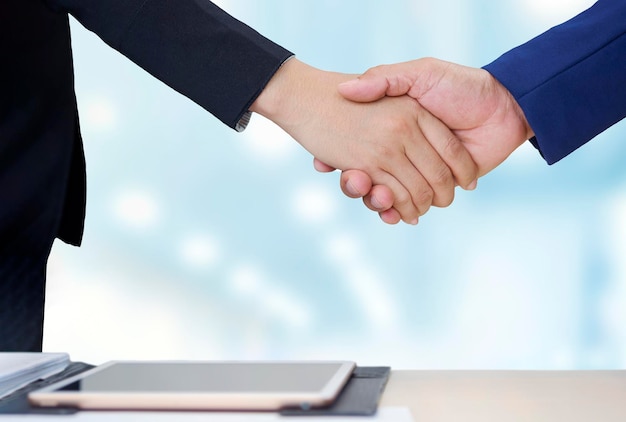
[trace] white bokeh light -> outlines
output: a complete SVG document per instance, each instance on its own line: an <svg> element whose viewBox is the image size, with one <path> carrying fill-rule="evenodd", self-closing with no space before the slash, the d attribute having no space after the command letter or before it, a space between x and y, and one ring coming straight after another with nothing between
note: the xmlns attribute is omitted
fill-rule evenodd
<svg viewBox="0 0 626 422"><path fill-rule="evenodd" d="M554 25L558 24L575 16L595 3L595 0L552 0L548 1L542 0L522 0L522 4L524 8L533 18L543 20L549 22Z"/></svg>
<svg viewBox="0 0 626 422"><path fill-rule="evenodd" d="M262 278L261 272L251 266L243 265L234 270L231 277L231 287L237 292L241 294L251 294L259 290Z"/></svg>
<svg viewBox="0 0 626 422"><path fill-rule="evenodd" d="M360 306L366 319L372 328L385 332L389 330L397 329L397 315L395 310L397 307L392 299L389 290L385 288L384 278L380 276L378 271L373 267L366 265L357 266L352 265L344 267L344 273L343 278Z"/></svg>
<svg viewBox="0 0 626 422"><path fill-rule="evenodd" d="M296 141L294 140L278 126L271 121L259 115L254 115L248 127L243 133L243 139L241 144L250 155L263 163L275 163L279 161L286 161L296 152L299 147Z"/></svg>
<svg viewBox="0 0 626 422"><path fill-rule="evenodd" d="M115 129L117 122L117 109L113 102L110 98L102 97L91 97L82 102L81 103L81 124L87 129L99 131L110 130Z"/></svg>
<svg viewBox="0 0 626 422"><path fill-rule="evenodd" d="M183 238L180 245L180 258L187 267L195 269L206 269L215 266L220 257L220 250L218 242L210 236L202 234L191 234L193 235L188 235Z"/></svg>
<svg viewBox="0 0 626 422"><path fill-rule="evenodd" d="M154 228L159 222L161 218L161 208L158 201L151 193L141 190L125 190L117 194L113 200L113 213L116 220L131 228L141 230Z"/></svg>
<svg viewBox="0 0 626 422"><path fill-rule="evenodd" d="M232 288L239 296L241 300L248 303L251 311L277 319L283 324L291 328L301 328L310 324L312 320L312 313L309 308L297 295L290 292L278 284L271 282L271 278L267 276L260 270L251 265L241 265L232 272L230 279Z"/></svg>
<svg viewBox="0 0 626 422"><path fill-rule="evenodd" d="M360 253L358 240L352 235L345 233L340 233L332 236L328 241L326 249L327 250L327 254L331 259L341 263L349 264L357 262Z"/></svg>
<svg viewBox="0 0 626 422"><path fill-rule="evenodd" d="M340 279L344 281L363 313L365 318L371 327L380 331L387 331L397 327L398 317L395 310L396 306L392 296L385 287L385 281L380 272L362 252L359 247L360 243L357 237L348 233L340 233L332 236L327 240L324 247L326 256L332 261L341 275Z"/></svg>
<svg viewBox="0 0 626 422"><path fill-rule="evenodd" d="M278 317L288 325L295 328L301 328L309 325L312 319L310 310L300 302L295 296L284 291L274 289L266 292L262 296L262 301L266 309L273 315Z"/></svg>
<svg viewBox="0 0 626 422"><path fill-rule="evenodd" d="M335 212L337 207L336 195L332 194L327 187L320 185L301 185L293 196L292 203L292 209L298 220L307 223L325 223L329 221L331 217Z"/></svg>
<svg viewBox="0 0 626 422"><path fill-rule="evenodd" d="M212 3L225 10L229 8L231 5L231 1L227 0L212 0Z"/></svg>
<svg viewBox="0 0 626 422"><path fill-rule="evenodd" d="M539 152L529 141L525 142L513 152L507 160L507 167L514 167L521 171L526 171L530 165L540 164L544 163Z"/></svg>
<svg viewBox="0 0 626 422"><path fill-rule="evenodd" d="M113 283L106 278L113 275L108 274L101 278L70 271L62 272L58 271L51 274L50 281L54 283L55 288L47 303L46 350L68 350L68 346L72 344L71 357L76 360L84 359L92 364L98 364L114 359L165 359L185 353L182 345L185 341L185 323L177 309L178 303L157 294L144 295L143 300L134 300L135 296L123 289L123 283ZM82 298L72 303L73 314L64 313L63 308L68 308L67 297ZM116 273L116 280L124 280L127 285L133 285L133 279L122 273ZM115 339L116 347L111 350L110 345L111 339ZM162 338L167 338L168 342L163 342Z"/></svg>
<svg viewBox="0 0 626 422"><path fill-rule="evenodd" d="M607 330L615 340L619 349L618 353L621 357L622 366L626 360L623 356L626 349L626 333L624 329L626 325L626 314L623 303L622 298L626 297L626 262L624 258L626 254L626 197L623 186L607 206L607 214L606 222L610 245L609 251L612 252L614 265L613 282L607 289L602 300L602 318Z"/></svg>

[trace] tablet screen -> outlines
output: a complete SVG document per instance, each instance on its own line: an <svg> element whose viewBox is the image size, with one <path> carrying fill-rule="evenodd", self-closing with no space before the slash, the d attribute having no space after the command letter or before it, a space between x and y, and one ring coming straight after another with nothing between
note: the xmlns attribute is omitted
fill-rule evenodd
<svg viewBox="0 0 626 422"><path fill-rule="evenodd" d="M61 391L108 392L269 392L317 392L322 390L343 365L339 363L321 363L313 364L291 363L155 363L143 362L145 363L118 363L59 389Z"/></svg>

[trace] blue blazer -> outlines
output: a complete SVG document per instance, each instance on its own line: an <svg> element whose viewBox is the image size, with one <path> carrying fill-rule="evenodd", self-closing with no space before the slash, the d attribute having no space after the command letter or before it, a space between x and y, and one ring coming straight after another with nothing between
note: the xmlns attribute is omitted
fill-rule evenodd
<svg viewBox="0 0 626 422"><path fill-rule="evenodd" d="M535 138L531 140L548 163L552 164L569 154L612 125L626 117L626 0L599 0L592 7L570 20L550 30L503 55L485 68L509 90L518 102L535 134Z"/></svg>
<svg viewBox="0 0 626 422"><path fill-rule="evenodd" d="M230 16L207 0L0 0L0 50L3 54L3 63L0 67L0 350L39 350L41 346L44 286L46 261L55 237L73 244L81 243L85 202L85 167L73 81L73 70L68 15L72 15L106 42L156 77L199 104L229 126L237 128L248 109L281 64L292 54Z"/></svg>

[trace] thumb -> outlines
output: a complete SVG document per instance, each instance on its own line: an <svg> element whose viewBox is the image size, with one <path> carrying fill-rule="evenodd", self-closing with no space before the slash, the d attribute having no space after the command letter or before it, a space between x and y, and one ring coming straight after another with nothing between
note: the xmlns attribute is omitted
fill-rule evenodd
<svg viewBox="0 0 626 422"><path fill-rule="evenodd" d="M407 94L412 88L416 74L419 74L415 66L420 62L416 61L391 65L383 65L372 68L357 78L340 84L338 88L340 94L346 99L358 102L370 102L378 100L385 96L401 96Z"/></svg>
<svg viewBox="0 0 626 422"><path fill-rule="evenodd" d="M357 102L372 102L382 98L387 95L388 84L386 78L381 76L368 76L365 74L355 79L341 83L338 87L339 93L346 99Z"/></svg>

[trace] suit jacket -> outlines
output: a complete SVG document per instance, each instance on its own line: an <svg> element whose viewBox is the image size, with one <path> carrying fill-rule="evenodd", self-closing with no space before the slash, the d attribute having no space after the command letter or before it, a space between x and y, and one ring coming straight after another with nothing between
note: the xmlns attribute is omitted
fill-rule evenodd
<svg viewBox="0 0 626 422"><path fill-rule="evenodd" d="M588 10L503 55L485 68L511 92L520 105L535 134L535 138L531 140L549 164L556 162L581 146L598 134L617 122L626 117L626 0L600 0Z"/></svg>
<svg viewBox="0 0 626 422"><path fill-rule="evenodd" d="M0 70L0 350L36 350L41 347L41 329L43 314L43 295L46 260L55 237L76 245L81 243L85 204L85 167L73 81L73 72L68 15L72 15L106 42L156 77L199 104L229 126L236 129L250 106L279 67L292 54L227 14L207 0L1 0L0 5L0 50L4 54Z"/></svg>

